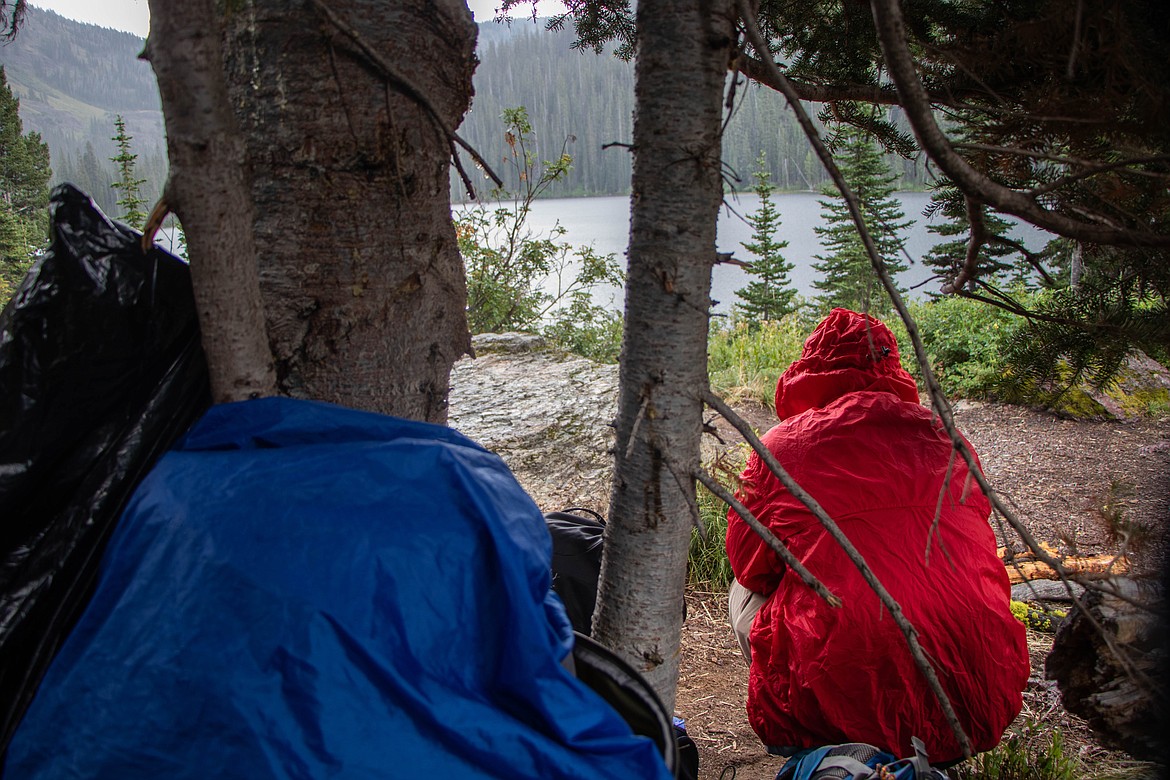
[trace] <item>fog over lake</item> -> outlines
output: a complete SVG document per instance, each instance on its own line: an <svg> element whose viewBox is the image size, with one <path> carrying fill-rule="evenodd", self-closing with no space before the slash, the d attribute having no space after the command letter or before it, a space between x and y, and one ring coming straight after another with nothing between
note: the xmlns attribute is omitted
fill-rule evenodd
<svg viewBox="0 0 1170 780"><path fill-rule="evenodd" d="M563 240L574 246L590 246L601 254L614 253L624 266L629 230L629 196L608 196L538 200L533 203L528 225L536 236L546 236L558 221L567 230ZM825 226L820 203L826 197L816 193L774 193L772 198L781 218L775 239L789 242L782 255L796 267L792 272L793 283L801 295L811 296L817 293L812 284L818 273L812 268L816 254L824 253L813 227ZM931 198L928 193L906 192L896 194L906 218L915 222L902 236L904 248L910 259L910 269L899 278L900 285L910 289L911 296L937 290L937 282L930 281L931 273L921 263L921 258L936 244L945 239L927 230L930 224L941 224L938 219L928 222L922 213ZM738 260L751 260L752 256L740 244L751 241L752 228L745 221L759 206L758 195L747 193L727 197L718 217L717 251L733 253ZM725 314L738 299L734 292L747 284L750 276L739 266L722 264L715 267L712 280L712 298L717 302L715 310ZM1013 234L1030 248L1037 249L1043 245L1048 234L1028 226L1018 226ZM616 309L621 309L623 297L620 289L606 288L595 293L595 300Z"/></svg>

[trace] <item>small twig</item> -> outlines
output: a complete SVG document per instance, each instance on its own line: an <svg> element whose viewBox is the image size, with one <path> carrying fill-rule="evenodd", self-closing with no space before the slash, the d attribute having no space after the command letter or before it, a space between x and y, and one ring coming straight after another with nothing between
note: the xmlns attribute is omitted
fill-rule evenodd
<svg viewBox="0 0 1170 780"><path fill-rule="evenodd" d="M159 199L148 216L142 234L140 244L143 253L147 253L153 248L154 238L165 220L171 213L165 194Z"/></svg>
<svg viewBox="0 0 1170 780"><path fill-rule="evenodd" d="M630 459L637 436L638 431L647 411L650 401L650 395L648 391L643 391L642 400L631 429L624 453L625 459Z"/></svg>
<svg viewBox="0 0 1170 780"><path fill-rule="evenodd" d="M660 455L663 459L681 494L685 496L691 494L693 483L688 486L684 477L676 467L675 460L666 454L667 450L660 446L660 442L656 436L654 443ZM706 528L695 500L688 500L688 504L692 517L692 522L702 539L706 540Z"/></svg>
<svg viewBox="0 0 1170 780"><path fill-rule="evenodd" d="M955 452L952 447L949 454L948 464L940 488L934 516L927 538L927 544L924 558L926 566L929 566L934 536L938 538L939 544L947 558L953 562L945 547L941 532L941 520L943 507L948 491L955 461Z"/></svg>

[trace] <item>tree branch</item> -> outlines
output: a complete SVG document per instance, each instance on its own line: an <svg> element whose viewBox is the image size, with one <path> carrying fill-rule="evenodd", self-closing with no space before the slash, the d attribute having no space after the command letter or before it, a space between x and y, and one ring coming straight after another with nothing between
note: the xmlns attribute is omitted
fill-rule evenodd
<svg viewBox="0 0 1170 780"><path fill-rule="evenodd" d="M971 198L964 196L970 235L968 241L963 266L953 280L943 285L941 292L945 294L952 294L964 287L978 275L978 266L979 252L987 241L987 234L982 205Z"/></svg>
<svg viewBox="0 0 1170 780"><path fill-rule="evenodd" d="M705 470L699 469L693 476L711 492L734 509L737 513L781 560L809 587L832 607L840 607L843 603L839 597L834 594L802 564L784 544L765 526L729 491Z"/></svg>
<svg viewBox="0 0 1170 780"><path fill-rule="evenodd" d="M1072 219L1044 208L1033 197L997 183L975 169L956 151L935 120L929 98L918 76L906 42L905 27L898 0L871 0L875 25L890 77L897 88L904 109L920 146L939 167L967 196L985 203L1002 212L1012 214L1037 226L1067 237L1093 243L1130 246L1170 247L1170 235L1100 225Z"/></svg>
<svg viewBox="0 0 1170 780"><path fill-rule="evenodd" d="M456 156L455 145L460 146L469 152L475 161L497 186L504 186L502 181L478 152L460 137L446 122L428 98L405 76L398 71L383 57L366 43L359 33L338 16L323 0L309 0L313 7L335 28L354 44L369 64L375 68L383 78L392 83L405 95L417 103L428 115L448 140L452 148L452 155ZM470 182L460 165L456 163L465 184L472 193Z"/></svg>
<svg viewBox="0 0 1170 780"><path fill-rule="evenodd" d="M154 217L162 220L162 210L171 205L182 221L188 244L193 288L214 401L220 403L271 395L275 392L275 372L269 347L255 251L252 201L243 139L231 109L224 80L219 26L210 0L175 3L150 0L152 26L143 57L149 61L155 73L165 118L170 173Z"/></svg>

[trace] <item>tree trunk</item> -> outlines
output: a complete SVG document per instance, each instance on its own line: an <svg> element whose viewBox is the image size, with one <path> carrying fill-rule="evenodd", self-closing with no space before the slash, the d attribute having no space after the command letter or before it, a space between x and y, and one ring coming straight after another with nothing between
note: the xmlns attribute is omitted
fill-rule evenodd
<svg viewBox="0 0 1170 780"><path fill-rule="evenodd" d="M214 401L225 402L272 394L274 387L272 358L266 337L251 223L252 208L246 172L243 143L229 105L221 66L220 23L211 0L176 3L151 0L152 24L145 55L156 73L165 117L170 171L164 198L183 223L191 264L192 280Z"/></svg>
<svg viewBox="0 0 1170 780"><path fill-rule="evenodd" d="M467 6L458 0L327 0L245 0L230 5L225 49L229 93L246 139L255 208L254 227L269 331L281 392L409 418L442 423L446 422L449 372L454 361L471 348L465 314L465 280L450 213L449 184L450 136L470 104L476 28Z"/></svg>
<svg viewBox="0 0 1170 780"><path fill-rule="evenodd" d="M716 258L716 222L722 196L720 145L723 87L733 39L731 3L726 0L642 0L637 8L638 48L635 81L634 167L624 343L621 363L614 482L593 636L629 659L650 681L668 708L673 709L677 680L689 530L696 515L694 477L698 464L702 409L701 392L706 386L706 352L711 268Z"/></svg>
<svg viewBox="0 0 1170 780"><path fill-rule="evenodd" d="M1163 595L1157 580L1111 579L1124 599L1098 590L1087 590L1082 607L1074 608L1058 630L1045 665L1045 677L1057 681L1065 709L1086 719L1104 743L1119 747L1139 759L1164 762L1168 721L1166 698L1167 645ZM1154 610L1139 608L1134 602L1154 606Z"/></svg>

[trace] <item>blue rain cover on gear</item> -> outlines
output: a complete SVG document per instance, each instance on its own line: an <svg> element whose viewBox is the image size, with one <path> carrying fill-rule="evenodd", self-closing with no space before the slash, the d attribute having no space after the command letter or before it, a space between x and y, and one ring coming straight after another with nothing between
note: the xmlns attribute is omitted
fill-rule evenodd
<svg viewBox="0 0 1170 780"><path fill-rule="evenodd" d="M550 586L551 543L542 515L500 459L452 430L318 403L272 398L213 407L142 482L111 539L93 599L51 667L8 750L7 778L247 778L669 778L665 765L650 740L634 736L618 714L559 664L573 642L570 626Z"/></svg>

